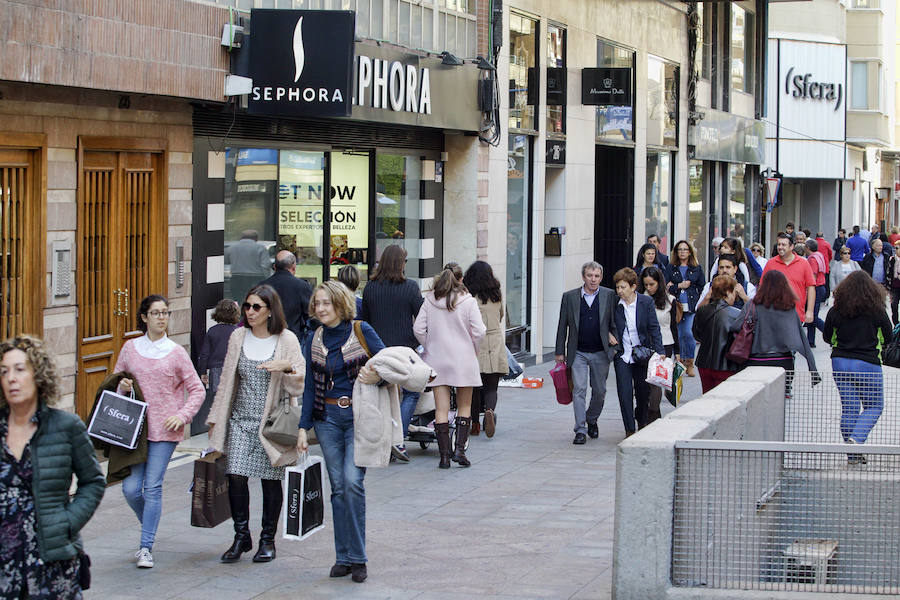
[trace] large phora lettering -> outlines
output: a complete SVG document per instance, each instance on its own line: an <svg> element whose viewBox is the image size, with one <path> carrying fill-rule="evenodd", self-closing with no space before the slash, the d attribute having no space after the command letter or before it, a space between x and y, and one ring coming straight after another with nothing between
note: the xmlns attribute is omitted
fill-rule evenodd
<svg viewBox="0 0 900 600"><path fill-rule="evenodd" d="M402 111L425 114L432 114L429 68L418 69L413 65L405 65L401 62L376 59L361 55L357 59L357 97L353 101L360 106L370 106L374 108L388 109L398 112ZM371 92L367 95L367 91L371 86Z"/></svg>

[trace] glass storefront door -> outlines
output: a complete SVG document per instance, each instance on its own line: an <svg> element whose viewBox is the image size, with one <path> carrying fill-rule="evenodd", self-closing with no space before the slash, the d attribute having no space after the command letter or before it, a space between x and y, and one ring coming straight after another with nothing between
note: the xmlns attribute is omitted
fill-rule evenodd
<svg viewBox="0 0 900 600"><path fill-rule="evenodd" d="M530 136L513 134L509 136L508 161L507 238L506 301L507 345L513 353L528 351L527 337L529 318L528 287L528 238L530 229L529 218L529 200L531 180Z"/></svg>
<svg viewBox="0 0 900 600"><path fill-rule="evenodd" d="M225 207L225 296L240 301L252 286L271 275L275 255L282 249L290 250L297 258L296 274L315 286L327 277L333 278L342 266L353 263L360 271L361 285L367 280L371 236L369 218L372 199L370 182L371 152L354 153L254 148L228 148L226 152Z"/></svg>

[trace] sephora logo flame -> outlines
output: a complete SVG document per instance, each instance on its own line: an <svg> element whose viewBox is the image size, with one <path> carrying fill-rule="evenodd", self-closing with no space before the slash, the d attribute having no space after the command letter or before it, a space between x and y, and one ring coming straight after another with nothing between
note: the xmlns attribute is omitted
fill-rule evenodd
<svg viewBox="0 0 900 600"><path fill-rule="evenodd" d="M302 32L302 27L303 17L300 17L296 25L293 36L293 50L295 62L295 73L294 82L296 83L299 79L304 68L305 60L305 53L303 45Z"/></svg>

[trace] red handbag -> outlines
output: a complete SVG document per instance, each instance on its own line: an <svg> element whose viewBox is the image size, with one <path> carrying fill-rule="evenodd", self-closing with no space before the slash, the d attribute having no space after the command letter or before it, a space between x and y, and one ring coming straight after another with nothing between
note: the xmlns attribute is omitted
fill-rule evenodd
<svg viewBox="0 0 900 600"><path fill-rule="evenodd" d="M749 359L755 332L756 314L755 303L751 302L750 308L741 327L725 356L727 360L739 364L745 364Z"/></svg>
<svg viewBox="0 0 900 600"><path fill-rule="evenodd" d="M571 379L569 375L569 370L564 362L560 362L550 369L550 375L554 383L558 404L567 405L572 402L572 389L570 383Z"/></svg>

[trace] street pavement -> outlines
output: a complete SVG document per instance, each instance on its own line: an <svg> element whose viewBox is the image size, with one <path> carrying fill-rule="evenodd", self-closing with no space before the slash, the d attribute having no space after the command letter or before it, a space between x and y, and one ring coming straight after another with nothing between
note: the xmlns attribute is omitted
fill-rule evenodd
<svg viewBox="0 0 900 600"><path fill-rule="evenodd" d="M138 522L124 501L120 486L108 488L100 508L83 531L86 549L92 558L93 588L84 594L87 599L238 599L321 598L404 599L535 598L608 599L611 595L616 445L625 438L611 369L606 404L598 424L600 435L583 446L572 445L573 408L558 405L548 373L551 363L526 368L526 375L545 377L542 389L500 388L497 435L472 437L468 453L473 467L438 470L437 447L410 447L411 463L369 470L366 477L368 580L362 584L327 577L334 555L330 507L326 502L326 528L303 541L276 540L278 558L269 564L253 564L248 553L239 563L227 565L218 561L234 535L229 521L213 529L190 528L190 485L194 455L180 447L175 454L165 480L163 514L153 552L155 569L136 569L133 557L140 535ZM255 549L259 532L260 488L251 481L251 522ZM699 377L686 379L685 401L700 396ZM821 368L829 368L828 352L820 341L816 355ZM664 415L673 409L664 399ZM801 358L797 368L806 368Z"/></svg>

